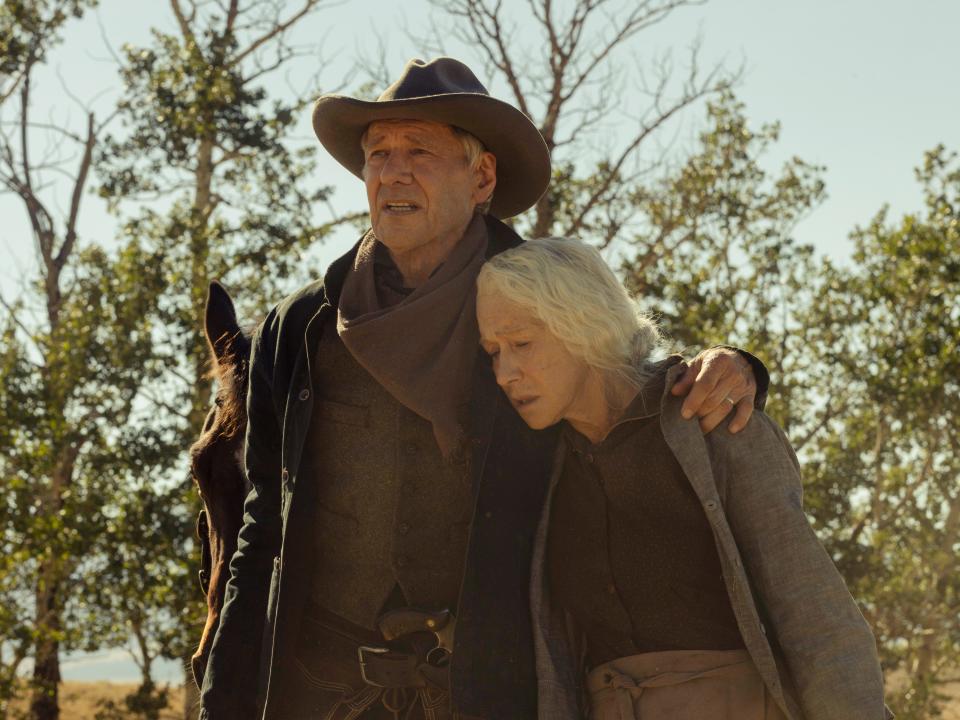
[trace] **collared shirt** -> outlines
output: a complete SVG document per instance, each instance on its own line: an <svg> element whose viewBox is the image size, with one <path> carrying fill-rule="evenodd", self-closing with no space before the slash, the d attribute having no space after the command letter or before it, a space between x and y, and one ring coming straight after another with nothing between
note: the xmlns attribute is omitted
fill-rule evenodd
<svg viewBox="0 0 960 720"><path fill-rule="evenodd" d="M659 420L665 372L680 359L672 356L657 366L653 374L606 437L595 445L567 424L562 433L567 448L563 470L554 495L547 558L549 579L555 600L570 613L585 636L589 666L594 666L625 655L666 650L724 650L744 647L725 588L713 536L699 500L664 439Z"/></svg>

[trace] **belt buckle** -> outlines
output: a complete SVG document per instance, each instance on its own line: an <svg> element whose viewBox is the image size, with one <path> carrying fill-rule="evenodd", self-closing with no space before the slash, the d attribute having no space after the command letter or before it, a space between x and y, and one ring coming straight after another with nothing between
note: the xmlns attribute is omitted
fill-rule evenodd
<svg viewBox="0 0 960 720"><path fill-rule="evenodd" d="M358 653L361 675L366 684L383 688L416 687L424 686L424 682L418 671L418 658L412 654L397 652L385 647L369 646L359 646Z"/></svg>

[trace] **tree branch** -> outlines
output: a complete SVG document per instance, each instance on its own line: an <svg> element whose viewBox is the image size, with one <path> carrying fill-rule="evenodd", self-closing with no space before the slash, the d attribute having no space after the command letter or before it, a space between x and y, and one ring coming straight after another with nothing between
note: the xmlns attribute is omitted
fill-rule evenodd
<svg viewBox="0 0 960 720"><path fill-rule="evenodd" d="M255 40L244 50L240 52L229 61L232 64L239 64L258 49L275 37L285 32L300 19L316 9L320 0L306 0L303 6L300 10L285 21L277 23L274 27Z"/></svg>

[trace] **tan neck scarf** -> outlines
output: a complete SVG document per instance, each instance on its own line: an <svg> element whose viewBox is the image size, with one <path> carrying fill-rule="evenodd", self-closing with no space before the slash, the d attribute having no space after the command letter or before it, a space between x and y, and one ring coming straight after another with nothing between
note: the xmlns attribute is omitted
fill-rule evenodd
<svg viewBox="0 0 960 720"><path fill-rule="evenodd" d="M480 214L474 216L463 237L444 262L426 282L396 304L384 306L378 298L374 256L377 241L371 231L361 242L354 264L345 280L339 302L337 330L349 352L396 400L432 423L434 435L445 458L452 458L458 453L464 434L462 421L469 396L474 361L478 352L479 336L475 315L476 299L475 281L485 258L488 231Z"/></svg>

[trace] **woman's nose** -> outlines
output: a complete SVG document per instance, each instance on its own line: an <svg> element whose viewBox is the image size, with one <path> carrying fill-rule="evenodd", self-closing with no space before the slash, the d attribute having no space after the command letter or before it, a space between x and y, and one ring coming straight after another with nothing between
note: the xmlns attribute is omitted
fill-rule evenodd
<svg viewBox="0 0 960 720"><path fill-rule="evenodd" d="M507 353L501 352L495 364L495 372L498 385L505 388L512 382L518 379L520 374L519 367L513 358Z"/></svg>

